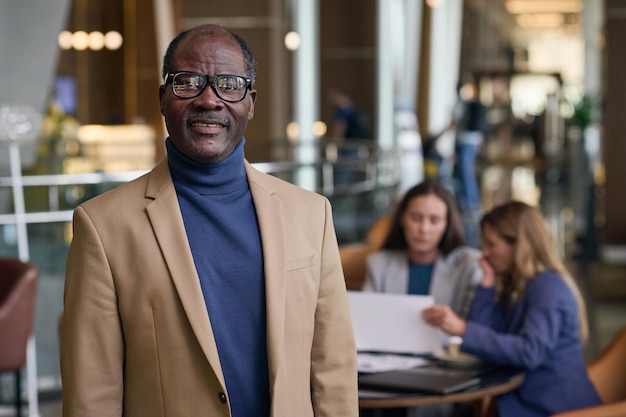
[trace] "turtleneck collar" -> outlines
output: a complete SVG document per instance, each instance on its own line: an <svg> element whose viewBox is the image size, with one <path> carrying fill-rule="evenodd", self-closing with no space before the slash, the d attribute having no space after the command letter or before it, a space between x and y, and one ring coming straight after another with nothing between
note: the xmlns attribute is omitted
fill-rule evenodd
<svg viewBox="0 0 626 417"><path fill-rule="evenodd" d="M174 182L191 189L200 194L227 194L248 186L244 163L244 148L245 138L242 138L229 156L222 161L216 164L202 164L195 161L180 152L168 138L165 143L168 156L168 162L172 177Z"/></svg>

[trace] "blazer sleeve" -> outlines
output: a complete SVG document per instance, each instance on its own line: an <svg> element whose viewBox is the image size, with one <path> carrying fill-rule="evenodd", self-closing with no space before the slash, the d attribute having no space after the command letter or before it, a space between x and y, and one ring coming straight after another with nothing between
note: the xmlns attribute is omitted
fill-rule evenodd
<svg viewBox="0 0 626 417"><path fill-rule="evenodd" d="M83 416L118 417L122 416L123 404L123 338L117 306L117 297L110 267L96 229L88 215L81 206L74 211L73 226L74 234L67 258L64 294L64 308L61 338L61 371L63 378L63 417Z"/></svg>
<svg viewBox="0 0 626 417"><path fill-rule="evenodd" d="M316 417L358 417L358 394L356 348L346 290L333 222L330 202L325 201L326 221L322 249L322 254L320 284L315 319L315 327L313 341L311 367L312 399Z"/></svg>
<svg viewBox="0 0 626 417"><path fill-rule="evenodd" d="M476 289L482 280L483 272L479 262L481 252L469 247L465 247L460 252L458 270L458 284L456 290L458 298L456 304L452 306L460 317L465 318L470 310Z"/></svg>
<svg viewBox="0 0 626 417"><path fill-rule="evenodd" d="M467 352L496 364L518 367L531 370L544 363L547 356L556 349L560 334L568 317L577 317L576 302L565 282L555 274L547 276L539 276L529 285L523 298L518 302L513 311L505 314L521 315L519 327L506 323L510 320L504 320L503 309L494 313L502 319L486 324L474 320L487 319L487 314L472 315L468 321L462 348ZM488 307L483 313L488 312Z"/></svg>

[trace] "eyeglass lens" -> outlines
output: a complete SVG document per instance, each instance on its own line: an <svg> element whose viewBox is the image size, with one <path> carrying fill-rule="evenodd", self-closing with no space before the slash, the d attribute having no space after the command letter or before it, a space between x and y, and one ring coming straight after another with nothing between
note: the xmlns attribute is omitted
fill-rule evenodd
<svg viewBox="0 0 626 417"><path fill-rule="evenodd" d="M240 76L228 75L208 76L204 74L196 73L183 73L174 74L172 80L172 87L175 95L182 98L192 98L201 94L207 84L211 84L219 98L225 101L232 102L237 102L243 100L248 90L248 82L246 78Z"/></svg>

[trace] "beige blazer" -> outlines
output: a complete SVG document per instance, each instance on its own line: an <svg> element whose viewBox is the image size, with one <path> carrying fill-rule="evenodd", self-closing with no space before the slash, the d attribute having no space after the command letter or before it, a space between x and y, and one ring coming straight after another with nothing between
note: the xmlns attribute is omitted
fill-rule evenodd
<svg viewBox="0 0 626 417"><path fill-rule="evenodd" d="M64 417L202 417L230 416L228 396L206 307L190 250L166 159L144 176L84 203L74 213L74 235L67 259L61 356ZM268 364L270 380L271 417L356 417L358 413L356 354L344 281L329 202L323 197L257 171L246 162L246 170L258 218L263 248L266 287Z"/></svg>

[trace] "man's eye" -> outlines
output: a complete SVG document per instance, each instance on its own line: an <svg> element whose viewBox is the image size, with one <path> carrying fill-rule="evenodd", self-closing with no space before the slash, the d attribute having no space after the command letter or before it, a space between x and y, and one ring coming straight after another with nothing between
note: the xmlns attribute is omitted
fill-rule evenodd
<svg viewBox="0 0 626 417"><path fill-rule="evenodd" d="M186 82L185 81L185 86L189 88L195 88L200 86L200 82L197 80L190 80Z"/></svg>
<svg viewBox="0 0 626 417"><path fill-rule="evenodd" d="M175 82L174 86L177 90L181 90L196 89L203 86L200 79L196 77L181 77Z"/></svg>
<svg viewBox="0 0 626 417"><path fill-rule="evenodd" d="M223 90L237 90L241 89L241 84L239 79L235 77L223 77L219 79L217 83L217 87Z"/></svg>

